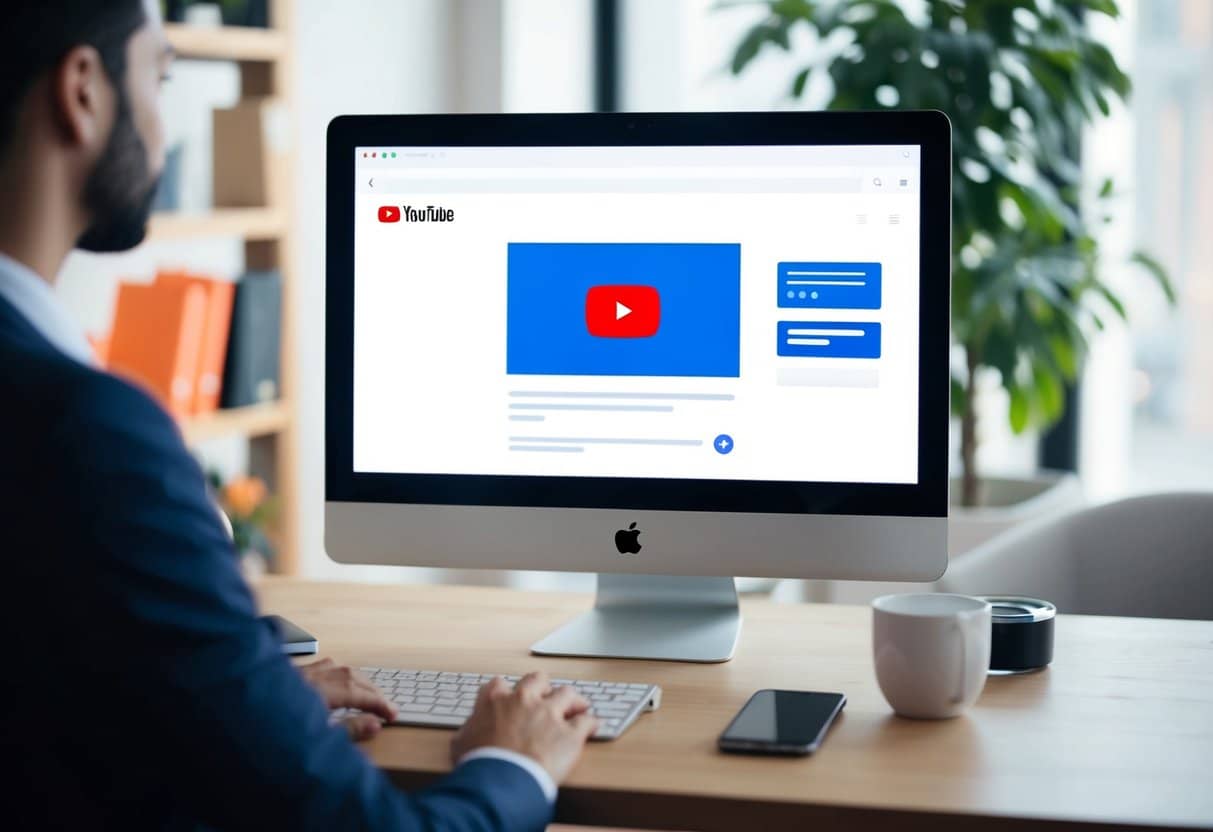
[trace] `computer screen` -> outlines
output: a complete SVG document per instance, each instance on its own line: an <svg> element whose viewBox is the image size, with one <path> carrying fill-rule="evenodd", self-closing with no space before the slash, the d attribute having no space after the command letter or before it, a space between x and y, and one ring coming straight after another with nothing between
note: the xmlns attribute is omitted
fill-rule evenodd
<svg viewBox="0 0 1213 832"><path fill-rule="evenodd" d="M356 147L354 163L352 462L354 473L478 475L894 484L919 483L920 145L833 145L824 146Z"/></svg>

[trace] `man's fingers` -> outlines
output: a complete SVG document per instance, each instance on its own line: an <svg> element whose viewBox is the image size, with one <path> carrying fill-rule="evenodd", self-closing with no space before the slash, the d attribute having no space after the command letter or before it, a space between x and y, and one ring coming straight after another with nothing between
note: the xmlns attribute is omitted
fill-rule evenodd
<svg viewBox="0 0 1213 832"><path fill-rule="evenodd" d="M535 701L549 693L550 685L546 673L540 672L534 672L526 675L520 680L515 689L516 694L525 701Z"/></svg>
<svg viewBox="0 0 1213 832"><path fill-rule="evenodd" d="M355 686L364 690L371 692L381 693L380 689L370 681L362 677L356 675L350 679L350 683Z"/></svg>
<svg viewBox="0 0 1213 832"><path fill-rule="evenodd" d="M365 675L361 672L352 668L350 668L351 677L359 683L369 686L374 687L374 685L370 678Z"/></svg>
<svg viewBox="0 0 1213 832"><path fill-rule="evenodd" d="M336 701L330 703L330 707L337 708L345 707L357 709L389 721L393 720L396 716L396 708L377 690L373 689L369 690L357 685L353 685L335 696Z"/></svg>
<svg viewBox="0 0 1213 832"><path fill-rule="evenodd" d="M598 726L598 719L587 711L579 714L568 721L577 735L583 740L587 739L594 733Z"/></svg>
<svg viewBox="0 0 1213 832"><path fill-rule="evenodd" d="M566 718L585 711L589 708L589 703L574 687L567 685L562 685L555 689L547 696L548 700L562 717Z"/></svg>
<svg viewBox="0 0 1213 832"><path fill-rule="evenodd" d="M343 722L352 739L356 741L363 741L378 734L382 727L382 721L376 716L366 713L352 715Z"/></svg>
<svg viewBox="0 0 1213 832"><path fill-rule="evenodd" d="M488 682L482 685L477 695L476 706L478 708L495 698L508 692L509 688L508 684L505 679L500 676L496 676Z"/></svg>
<svg viewBox="0 0 1213 832"><path fill-rule="evenodd" d="M570 719L580 714L590 711L591 707L591 703L583 696L579 695L564 712L564 718Z"/></svg>

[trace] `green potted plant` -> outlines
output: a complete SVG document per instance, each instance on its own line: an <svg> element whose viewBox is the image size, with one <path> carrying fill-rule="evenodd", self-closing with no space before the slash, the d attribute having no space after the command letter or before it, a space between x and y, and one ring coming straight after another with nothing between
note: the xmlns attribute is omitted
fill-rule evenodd
<svg viewBox="0 0 1213 832"><path fill-rule="evenodd" d="M264 481L258 477L248 476L235 477L226 483L218 472L211 471L207 478L213 495L227 522L234 546L240 558L242 569L248 578L260 577L272 562L275 552L268 530L277 515L278 504L276 498L270 494Z"/></svg>
<svg viewBox="0 0 1213 832"><path fill-rule="evenodd" d="M765 48L792 52L792 31L804 27L816 35L817 46L790 80L789 96L800 99L814 74L826 74L832 87L827 109L937 109L949 115L953 131L953 336L963 358L952 374L952 410L960 424L962 476L953 496L968 509L985 503L977 462L979 416L977 386L983 374L996 373L1009 398L1008 420L1014 433L1050 426L1064 413L1066 387L1080 374L1090 335L1103 327L1108 316L1126 317L1124 303L1101 277L1096 228L1108 220L1104 207L1114 195L1113 182L1103 182L1091 211L1080 210L1081 173L1075 147L1083 126L1108 113L1111 100L1127 97L1131 83L1108 49L1091 37L1083 19L1090 15L1119 16L1115 0L1066 0L1048 4L1035 0L925 0L912 12L899 0L755 0L721 4L766 6L764 18L749 29L732 54L731 71L740 75ZM1174 300L1167 276L1155 261L1141 252L1131 258Z"/></svg>

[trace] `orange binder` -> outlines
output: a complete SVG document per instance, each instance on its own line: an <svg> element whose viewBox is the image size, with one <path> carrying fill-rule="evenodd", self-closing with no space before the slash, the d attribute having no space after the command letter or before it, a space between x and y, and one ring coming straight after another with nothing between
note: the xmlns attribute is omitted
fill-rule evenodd
<svg viewBox="0 0 1213 832"><path fill-rule="evenodd" d="M207 296L207 303L192 410L195 415L214 412L219 406L235 289L235 285L231 282L208 278L183 272L162 272L157 275L156 285L175 286L190 284L203 288Z"/></svg>
<svg viewBox="0 0 1213 832"><path fill-rule="evenodd" d="M147 388L175 418L190 416L194 403L196 381L207 309L206 290L187 281L174 285L158 285L124 284L120 286L109 352L109 369Z"/></svg>

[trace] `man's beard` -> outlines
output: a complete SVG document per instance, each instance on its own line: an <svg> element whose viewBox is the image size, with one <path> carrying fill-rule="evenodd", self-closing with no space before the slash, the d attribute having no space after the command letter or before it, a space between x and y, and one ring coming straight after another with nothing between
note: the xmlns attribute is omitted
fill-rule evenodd
<svg viewBox="0 0 1213 832"><path fill-rule="evenodd" d="M77 247L86 251L101 253L126 251L140 244L144 239L159 179L151 175L145 145L138 133L125 92L119 89L115 123L103 154L86 182L84 197L86 206L94 220L77 241Z"/></svg>

